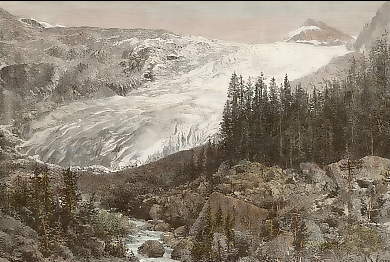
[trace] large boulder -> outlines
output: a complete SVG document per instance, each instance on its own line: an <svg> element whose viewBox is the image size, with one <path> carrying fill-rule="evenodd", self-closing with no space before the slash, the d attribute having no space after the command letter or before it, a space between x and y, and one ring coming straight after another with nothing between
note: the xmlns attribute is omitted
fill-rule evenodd
<svg viewBox="0 0 390 262"><path fill-rule="evenodd" d="M0 212L0 256L11 261L16 261L17 258L22 259L21 261L32 262L39 262L44 261L43 255L39 250L39 241L37 232L27 226L23 225L20 221L8 216Z"/></svg>
<svg viewBox="0 0 390 262"><path fill-rule="evenodd" d="M174 231L175 238L176 237L182 237L186 236L187 232L187 227L185 226L181 226L177 228Z"/></svg>
<svg viewBox="0 0 390 262"><path fill-rule="evenodd" d="M315 223L314 221L310 220L306 220L304 221L306 228L307 238L306 240L309 246L315 249L320 248L325 242L325 240L321 230L320 226Z"/></svg>
<svg viewBox="0 0 390 262"><path fill-rule="evenodd" d="M293 251L294 250L293 245L293 235L290 233L282 233L274 238L270 241L259 247L256 251L256 256L262 258L267 261L291 261L285 258L289 258Z"/></svg>
<svg viewBox="0 0 390 262"><path fill-rule="evenodd" d="M233 226L235 230L241 231L256 230L260 222L264 220L268 217L268 212L266 209L260 208L252 204L236 198L229 196L224 195L218 192L213 192L210 196L208 200L205 204L197 219L191 228L189 234L193 236L197 234L198 231L204 227L207 216L208 210L210 207L211 218L215 217L220 208L222 212L222 216L225 220L228 215L234 220Z"/></svg>
<svg viewBox="0 0 390 262"><path fill-rule="evenodd" d="M161 235L160 240L167 246L171 247L175 246L178 242L178 240L172 232L166 232Z"/></svg>
<svg viewBox="0 0 390 262"><path fill-rule="evenodd" d="M138 248L138 252L141 254L151 258L154 258L163 257L165 250L163 245L160 241L154 240L147 240Z"/></svg>
<svg viewBox="0 0 390 262"><path fill-rule="evenodd" d="M219 258L223 261L227 261L228 257L228 252L229 248L228 241L227 237L223 234L218 232L213 234L212 245L212 251L214 254L218 254Z"/></svg>
<svg viewBox="0 0 390 262"><path fill-rule="evenodd" d="M194 243L189 239L181 239L173 248L173 250L171 254L171 257L172 259L184 262L191 262L191 251L194 245Z"/></svg>
<svg viewBox="0 0 390 262"><path fill-rule="evenodd" d="M261 261L256 258L251 256L245 256L247 257L242 257L238 259L238 262L259 262Z"/></svg>
<svg viewBox="0 0 390 262"><path fill-rule="evenodd" d="M188 224L192 224L196 218L199 211L202 207L204 203L205 199L201 194L194 192L190 190L185 190L173 195L168 197L164 200L163 211L163 220L174 226L180 226Z"/></svg>
<svg viewBox="0 0 390 262"><path fill-rule="evenodd" d="M328 191L333 191L336 189L336 185L333 180L329 177L327 176L326 172L317 165L318 164L307 162L300 164L300 168L304 176L308 179L310 183L312 183L316 185L322 190Z"/></svg>
<svg viewBox="0 0 390 262"><path fill-rule="evenodd" d="M105 243L104 241L99 239L95 237L92 237L85 243L88 248L90 248L93 253L99 255L99 256L103 254L105 249Z"/></svg>
<svg viewBox="0 0 390 262"><path fill-rule="evenodd" d="M360 159L357 165L352 164L352 166L357 167L353 169L352 173L353 187L367 188L372 185L381 181L386 181L390 174L390 159L387 159L375 156L367 156ZM336 181L339 188L347 189L348 177L348 169L346 168L348 164L348 160L344 159L338 162L330 164L326 168L328 175Z"/></svg>
<svg viewBox="0 0 390 262"><path fill-rule="evenodd" d="M151 219L156 220L160 220L161 218L162 207L161 206L157 204L153 204L151 208L150 207L149 215Z"/></svg>

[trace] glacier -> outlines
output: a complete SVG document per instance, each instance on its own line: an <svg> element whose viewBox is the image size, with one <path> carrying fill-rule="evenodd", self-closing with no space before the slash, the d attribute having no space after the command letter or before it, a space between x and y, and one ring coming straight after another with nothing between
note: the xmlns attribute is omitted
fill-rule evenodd
<svg viewBox="0 0 390 262"><path fill-rule="evenodd" d="M263 72L268 81L273 75L280 83L286 73L293 80L313 72L325 65L333 58L350 52L343 46L317 46L295 43L279 42L268 44L243 44L188 36L184 38L150 40L147 45L154 46L174 44L183 46L182 41L186 42L185 48L181 49L177 56L187 58L186 70L178 70L170 73L166 64L157 55L154 59L154 69L162 73L153 81L147 82L143 87L133 91L127 97L117 96L92 100L75 102L62 106L45 116L33 121L31 125L31 136L19 147L22 152L38 157L43 161L64 166L85 166L98 165L115 170L152 161L173 153L203 144L218 132L229 80L232 73L241 74L245 77L258 76ZM137 39L130 39L125 41L117 42L116 45L141 45Z"/></svg>

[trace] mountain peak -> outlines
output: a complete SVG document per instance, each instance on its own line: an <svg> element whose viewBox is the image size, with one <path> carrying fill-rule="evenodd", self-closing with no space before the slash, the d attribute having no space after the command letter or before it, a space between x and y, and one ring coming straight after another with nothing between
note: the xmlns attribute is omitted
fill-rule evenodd
<svg viewBox="0 0 390 262"><path fill-rule="evenodd" d="M318 23L319 22L311 18L309 18L302 24L305 26L316 26Z"/></svg>
<svg viewBox="0 0 390 262"><path fill-rule="evenodd" d="M29 28L18 21L18 18L2 8L0 8L0 40L7 40L5 41L14 40L24 40L30 38L31 36L34 32Z"/></svg>
<svg viewBox="0 0 390 262"><path fill-rule="evenodd" d="M342 45L347 43L353 40L352 37L334 28L329 26L323 22L310 18L308 18L302 25L302 26L288 34L287 42L292 42L308 44L317 45L323 45L327 46Z"/></svg>

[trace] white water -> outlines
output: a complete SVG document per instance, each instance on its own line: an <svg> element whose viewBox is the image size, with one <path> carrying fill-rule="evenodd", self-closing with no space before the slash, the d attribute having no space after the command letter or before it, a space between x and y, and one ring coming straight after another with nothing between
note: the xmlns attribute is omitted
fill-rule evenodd
<svg viewBox="0 0 390 262"><path fill-rule="evenodd" d="M156 240L160 241L163 232L157 231L144 230L143 228L146 223L143 221L131 219L131 223L135 224L137 229L137 234L129 236L129 242L126 247L131 251L132 251L134 255L140 259L140 262L172 262L177 261L170 258L172 250L171 248L165 247L165 253L163 257L157 258L148 258L138 253L138 249L145 241L152 240Z"/></svg>
<svg viewBox="0 0 390 262"><path fill-rule="evenodd" d="M117 96L85 102L75 102L57 109L45 117L32 123L32 136L23 146L23 150L30 155L38 155L43 161L68 166L81 166L100 165L115 169L136 163L144 163L178 151L187 149L203 144L218 131L230 76L234 72L248 76L258 76L262 71L268 79L274 75L280 82L285 74L292 80L313 72L329 62L334 57L348 52L344 46L325 47L283 42L253 45L229 43L198 38L179 39L147 43L159 46L169 45L172 41L186 41L186 46L178 54L186 59L180 70L172 70L170 62L161 62L156 56L157 66L165 75L160 76L156 81L148 83L144 88L135 91L126 97ZM120 45L135 44L129 40ZM178 42L178 45L184 46L183 42Z"/></svg>

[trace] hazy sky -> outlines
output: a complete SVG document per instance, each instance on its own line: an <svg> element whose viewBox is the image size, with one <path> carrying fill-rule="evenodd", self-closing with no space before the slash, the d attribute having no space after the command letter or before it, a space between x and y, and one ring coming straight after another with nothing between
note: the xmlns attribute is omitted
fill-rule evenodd
<svg viewBox="0 0 390 262"><path fill-rule="evenodd" d="M357 35L364 24L370 20L384 1L276 1L260 1L256 2L234 1L147 1L143 2L139 1L126 2L122 1L30 1L0 1L1 7L18 16L31 17L54 24L61 24L67 26L89 26L130 28L157 28L166 29L178 33L200 35L211 38L253 43L270 42L280 40L290 31L295 29L308 18L312 18L320 20L343 31L352 35Z"/></svg>

